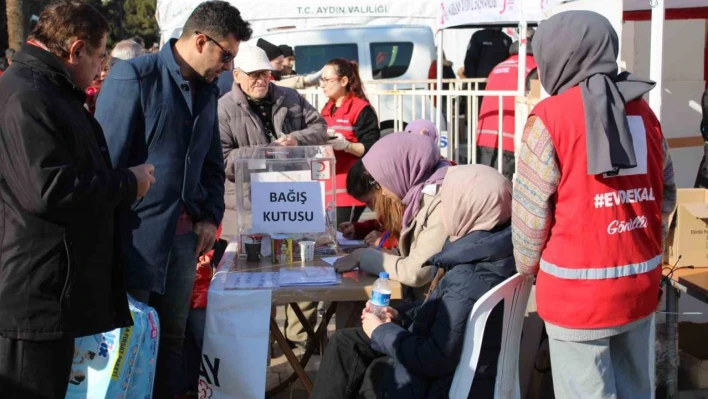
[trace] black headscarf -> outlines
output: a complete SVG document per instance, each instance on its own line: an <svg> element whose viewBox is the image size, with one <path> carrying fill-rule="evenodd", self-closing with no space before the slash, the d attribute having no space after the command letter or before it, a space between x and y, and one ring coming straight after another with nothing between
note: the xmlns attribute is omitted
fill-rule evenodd
<svg viewBox="0 0 708 399"><path fill-rule="evenodd" d="M533 51L540 75L541 84L550 95L555 95L579 85L581 89L585 113L588 174L593 175L607 173L616 174L621 169L636 167L637 163L625 110L625 104L642 96L656 86L654 82L640 78L627 72L618 73L617 61L619 44L617 35L609 21L602 15L589 11L566 11L549 18L540 25L533 38Z"/></svg>

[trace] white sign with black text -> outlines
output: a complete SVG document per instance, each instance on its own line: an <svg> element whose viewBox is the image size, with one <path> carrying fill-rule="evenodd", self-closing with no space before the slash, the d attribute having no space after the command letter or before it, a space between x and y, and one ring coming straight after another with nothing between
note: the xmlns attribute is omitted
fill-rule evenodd
<svg viewBox="0 0 708 399"><path fill-rule="evenodd" d="M322 200L322 186L320 182L314 181L306 181L302 182L253 182L251 189L252 215L252 233L316 233L325 231L325 211Z"/></svg>

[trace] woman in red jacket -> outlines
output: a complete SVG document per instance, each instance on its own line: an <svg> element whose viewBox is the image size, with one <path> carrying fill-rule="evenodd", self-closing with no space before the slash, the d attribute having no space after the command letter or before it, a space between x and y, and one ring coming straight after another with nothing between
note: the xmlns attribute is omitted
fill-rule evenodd
<svg viewBox="0 0 708 399"><path fill-rule="evenodd" d="M337 223L357 221L366 207L365 203L358 200L347 193L346 186L346 177L352 165L367 152L370 147L380 138L380 131L377 116L370 104L364 92L362 82L360 78L357 63L343 59L334 59L329 62L322 71L322 76L320 85L329 100L325 105L321 113L328 125L329 143L335 151L336 165L336 185Z"/></svg>

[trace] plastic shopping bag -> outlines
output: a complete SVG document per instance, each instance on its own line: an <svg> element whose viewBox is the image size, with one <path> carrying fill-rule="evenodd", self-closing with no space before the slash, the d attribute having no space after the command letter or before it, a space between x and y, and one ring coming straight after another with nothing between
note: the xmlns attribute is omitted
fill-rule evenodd
<svg viewBox="0 0 708 399"><path fill-rule="evenodd" d="M74 358L67 392L66 399L151 398L159 339L159 322L156 311L128 296L129 304L134 323L133 327L121 328L108 332L75 339Z"/></svg>

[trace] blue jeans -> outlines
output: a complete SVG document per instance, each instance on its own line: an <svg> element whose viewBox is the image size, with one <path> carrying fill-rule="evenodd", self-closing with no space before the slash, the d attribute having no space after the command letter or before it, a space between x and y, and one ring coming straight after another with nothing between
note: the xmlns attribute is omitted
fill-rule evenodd
<svg viewBox="0 0 708 399"><path fill-rule="evenodd" d="M184 348L183 360L184 368L184 383L186 392L194 392L198 390L198 384L200 369L205 328L206 312L206 308L199 308L197 309L190 309L188 318Z"/></svg>
<svg viewBox="0 0 708 399"><path fill-rule="evenodd" d="M154 388L154 399L171 398L175 395L183 393L184 385L182 367L182 360L183 348L191 295L194 285L197 261L195 254L197 238L195 233L191 232L183 235L175 236L169 255L164 294L151 293L146 291L132 291L131 295L137 300L147 303L157 311L160 322L160 337L157 366Z"/></svg>

